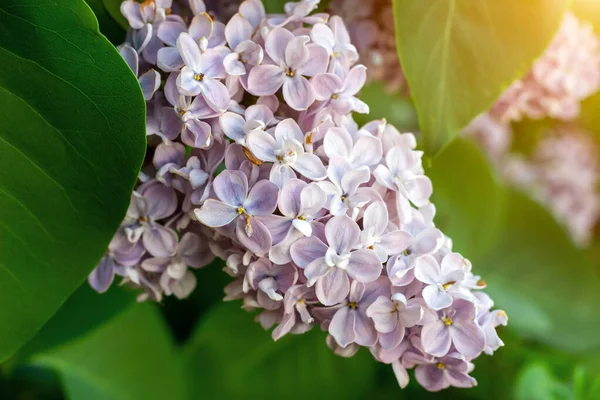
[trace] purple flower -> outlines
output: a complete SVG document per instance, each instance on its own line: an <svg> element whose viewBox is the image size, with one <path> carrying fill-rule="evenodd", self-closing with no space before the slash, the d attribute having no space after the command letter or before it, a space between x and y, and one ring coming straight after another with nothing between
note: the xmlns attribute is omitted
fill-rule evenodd
<svg viewBox="0 0 600 400"><path fill-rule="evenodd" d="M219 120L220 126L226 136L243 146L246 146L246 135L255 130L265 130L273 121L273 112L265 105L256 104L251 106L246 109L243 116L229 111L224 113Z"/></svg>
<svg viewBox="0 0 600 400"><path fill-rule="evenodd" d="M316 183L307 184L306 182L296 179L292 179L285 184L282 189L279 197L278 206L283 217L276 216L264 221L273 236L274 245L269 252L269 258L274 262L278 264L284 264L291 261L290 250L290 246L295 242L302 237L310 237L313 233L313 225L320 224L314 220L320 215L327 198L325 194Z"/></svg>
<svg viewBox="0 0 600 400"><path fill-rule="evenodd" d="M313 88L304 76L313 76L326 70L329 56L324 48L316 44L307 44L311 39L307 36L295 36L288 30L281 28L275 28L268 34L265 44L265 49L274 64L272 65L263 64L252 69L249 74L248 87L249 91L258 96L273 95L283 86L283 97L290 107L296 110L305 110L314 102L315 96Z"/></svg>
<svg viewBox="0 0 600 400"><path fill-rule="evenodd" d="M358 61L358 53L356 47L351 44L349 35L343 20L338 16L332 16L329 20L327 25L323 23L318 23L314 25L311 34L312 41L318 44L325 48L332 59L332 64L330 69L335 73L349 69L351 65Z"/></svg>
<svg viewBox="0 0 600 400"><path fill-rule="evenodd" d="M374 252L368 249L356 249L359 243L360 231L358 225L350 218L346 216L332 217L325 226L324 232L327 244L315 236L300 239L292 245L290 251L292 259L298 266L304 270L308 286L315 285L317 298L326 306L334 305L343 301L350 291L350 284L349 277L362 283L373 282L381 275L381 263Z"/></svg>
<svg viewBox="0 0 600 400"><path fill-rule="evenodd" d="M370 201L376 201L382 198L371 188L359 186L370 181L371 175L369 169L364 167L356 169L353 168L348 161L342 158L336 157L337 158L331 159L327 171L327 175L330 180L318 183L324 191L329 197L329 209L332 215L345 215L349 209L354 216L358 213L358 209L364 206Z"/></svg>
<svg viewBox="0 0 600 400"><path fill-rule="evenodd" d="M272 334L273 339L277 340L293 330L306 330L311 328L314 322L314 318L310 314L307 307L307 303L312 303L316 302L313 288L310 288L304 285L296 285L289 288L286 292L284 298L284 315L279 324L274 330ZM296 320L299 315L300 321Z"/></svg>
<svg viewBox="0 0 600 400"><path fill-rule="evenodd" d="M270 177L271 181L281 188L288 180L296 178L294 170L307 178L314 180L321 180L325 178L327 174L326 170L322 162L315 154L305 153L302 143L304 139L303 135L298 125L292 118L281 121L275 128L274 137L268 133L262 130L256 129L248 133L246 137L246 144L250 151L260 160L274 163L271 170Z"/></svg>
<svg viewBox="0 0 600 400"><path fill-rule="evenodd" d="M247 293L250 289L257 290L257 301L260 306L268 310L275 310L280 307L280 303L284 298L283 296L290 287L295 284L298 278L298 270L291 264L279 265L275 265L265 258L261 258L250 264L245 275L243 285L243 290Z"/></svg>
<svg viewBox="0 0 600 400"><path fill-rule="evenodd" d="M372 320L369 318L367 310L376 300L380 296L389 296L389 284L386 278L382 277L376 281L366 284L355 281L352 282L348 299L336 312L329 325L329 332L341 347L345 347L352 343L356 343L362 346L373 346L377 341L378 335Z"/></svg>
<svg viewBox="0 0 600 400"><path fill-rule="evenodd" d="M398 193L396 197L398 215L406 220L410 220L411 208L409 201L418 207L426 205L432 192L432 187L431 182L428 177L424 176L420 160L422 153L409 150L403 147L398 146L389 150L385 157L386 165L378 165L374 172L374 174L379 184Z"/></svg>
<svg viewBox="0 0 600 400"><path fill-rule="evenodd" d="M403 362L410 366L417 364L415 371L415 378L424 388L430 391L439 391L447 388L451 386L462 388L470 388L477 385L476 380L467 374L472 369L470 363L466 361L464 356L458 353L452 353L440 358L428 357L424 357L411 352L406 352L403 358Z"/></svg>
<svg viewBox="0 0 600 400"><path fill-rule="evenodd" d="M258 255L262 255L268 252L272 243L271 234L258 217L262 216L271 215L276 208L278 196L278 188L269 181L260 181L253 186L252 190L248 193L248 179L244 173L237 171L224 171L213 180L213 188L218 199L207 199L201 208L196 210L196 217L204 224L211 227L222 227L229 224L237 219L236 228L236 238L246 247Z"/></svg>
<svg viewBox="0 0 600 400"><path fill-rule="evenodd" d="M485 354L491 355L500 347L504 345L504 343L498 335L495 328L501 325L506 326L508 322L508 315L502 310L496 310L492 311L487 311L481 314L477 319L478 323L482 328L485 334L485 340L486 344L484 350Z"/></svg>
<svg viewBox="0 0 600 400"><path fill-rule="evenodd" d="M223 56L215 50L210 49L202 53L198 45L190 35L186 33L182 33L177 40L177 47L185 65L182 69L178 79L177 85L181 93L186 95L193 96L201 94L211 107L218 111L223 111L227 108L229 101L229 94L226 87L220 80L225 78L226 74L223 65Z"/></svg>
<svg viewBox="0 0 600 400"><path fill-rule="evenodd" d="M462 283L465 279L465 273L464 269L465 262L463 257L457 253L449 253L442 259L441 266L432 255L424 255L416 259L414 273L416 278L427 285L423 290L422 296L430 308L434 310L440 310L450 306L456 297L463 297L470 301L471 297L470 291L462 287Z"/></svg>
<svg viewBox="0 0 600 400"><path fill-rule="evenodd" d="M414 326L421 321L424 313L420 304L413 299L409 300L401 293L397 292L390 296L380 296L370 305L366 311L366 315L373 319L376 330L380 333L379 338L379 342L384 350L389 350L398 346L404 338L406 329Z"/></svg>
<svg viewBox="0 0 600 400"><path fill-rule="evenodd" d="M141 236L145 248L152 255L156 257L166 257L172 255L175 251L177 243L177 236L174 231L161 225L157 221L163 219L172 215L177 206L176 192L172 189L155 180L146 183L139 189L139 193L134 192L131 203L124 222L125 232L129 241L133 243L137 242Z"/></svg>
<svg viewBox="0 0 600 400"><path fill-rule="evenodd" d="M135 75L138 78L145 100L148 101L152 98L155 92L159 89L161 82L160 74L155 69L149 69L141 75L139 75L139 61L137 52L130 45L124 45L119 47L119 52Z"/></svg>
<svg viewBox="0 0 600 400"><path fill-rule="evenodd" d="M437 320L424 324L421 335L423 349L428 353L437 357L441 357L447 354L450 350L452 345L462 354L468 357L475 357L484 350L485 344L485 336L484 332L477 324L475 320L475 305L465 300L459 299L454 301L452 307L439 311Z"/></svg>
<svg viewBox="0 0 600 400"><path fill-rule="evenodd" d="M360 91L366 80L366 68L362 65L357 65L351 69L345 76L343 80L337 74L329 73L319 74L313 77L310 81L315 93L316 100L323 101L323 107L330 107L332 111L340 115L345 115L353 111L360 113L369 113L369 106L354 96Z"/></svg>
<svg viewBox="0 0 600 400"><path fill-rule="evenodd" d="M344 127L331 127L324 136L323 145L323 149L325 153L330 159L337 158L341 158L347 161L355 169L362 167L370 167L379 163L382 157L382 146L381 142L378 138L368 135L358 137L355 144L349 132Z"/></svg>
<svg viewBox="0 0 600 400"><path fill-rule="evenodd" d="M388 212L384 202L379 201L371 204L365 211L362 220L363 228L361 235L361 242L363 247L373 249L378 256L381 262L385 263L390 255L397 254L409 247L413 240L412 236L407 232L399 230L389 222Z"/></svg>

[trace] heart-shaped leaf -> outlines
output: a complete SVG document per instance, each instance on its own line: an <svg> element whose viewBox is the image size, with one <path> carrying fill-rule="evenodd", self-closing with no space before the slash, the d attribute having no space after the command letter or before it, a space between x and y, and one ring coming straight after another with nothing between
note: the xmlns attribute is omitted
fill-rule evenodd
<svg viewBox="0 0 600 400"><path fill-rule="evenodd" d="M82 282L101 257L125 213L145 151L145 103L137 80L115 49L98 30L98 24L92 12L83 0L64 2L52 0L5 0L0 3L0 173L0 311L0 360L4 359L30 338Z"/></svg>

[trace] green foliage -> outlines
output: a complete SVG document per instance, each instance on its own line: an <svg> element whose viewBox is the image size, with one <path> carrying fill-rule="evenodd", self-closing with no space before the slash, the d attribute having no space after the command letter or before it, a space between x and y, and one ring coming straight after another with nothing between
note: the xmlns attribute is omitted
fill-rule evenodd
<svg viewBox="0 0 600 400"><path fill-rule="evenodd" d="M148 303L138 304L136 303L104 325L77 340L33 357L31 362L35 365L48 367L56 370L60 374L68 397L72 400L155 400L165 399L180 400L186 398L182 357L172 343L170 335L155 305Z"/></svg>
<svg viewBox="0 0 600 400"><path fill-rule="evenodd" d="M120 5L121 1L116 2L112 2L108 0L85 0L94 13L98 21L100 32L110 40L112 44L118 45L124 42L126 35L126 30L128 26L123 27L120 23L116 21L108 10L108 5L107 3L118 3L117 7L117 11L119 10L118 5ZM125 19L124 18L121 14L121 19ZM104 6L107 4L107 7Z"/></svg>
<svg viewBox="0 0 600 400"><path fill-rule="evenodd" d="M135 299L135 295L120 287L113 286L105 293L101 295L94 291L85 281L67 300L58 311L42 328L31 341L26 344L17 354L21 358L54 348L77 339L97 328L128 308Z"/></svg>
<svg viewBox="0 0 600 400"><path fill-rule="evenodd" d="M600 345L600 338L597 334L600 322L600 311L597 306L600 302L599 279L589 254L575 247L564 230L544 208L521 193L511 190L508 196L506 226L496 245L477 266L477 273L482 275L488 285L487 290L499 307L504 308L509 316L509 325L529 337L537 338L560 348L573 351L583 351Z"/></svg>
<svg viewBox="0 0 600 400"><path fill-rule="evenodd" d="M437 209L436 224L445 234L452 238L455 250L461 252L475 264L489 250L496 241L502 228L505 195L505 191L497 181L489 162L478 147L472 141L462 138L455 140L437 157L431 161L432 166L427 172L432 181L434 190L432 200Z"/></svg>
<svg viewBox="0 0 600 400"><path fill-rule="evenodd" d="M61 3L51 0L4 0L0 6L0 126L0 300L0 360L4 359L30 338L80 284L99 260L125 213L133 186L145 152L145 105L137 80L111 44L98 31L98 23L83 0Z"/></svg>
<svg viewBox="0 0 600 400"><path fill-rule="evenodd" d="M95 1L101 1L103 4L106 11L112 18L115 21L125 30L129 30L129 24L125 17L121 14L120 7L123 1L124 0L92 0Z"/></svg>
<svg viewBox="0 0 600 400"><path fill-rule="evenodd" d="M560 382L552 374L547 365L537 362L531 362L520 374L516 383L514 391L514 400L532 400L569 399L570 395L568 387Z"/></svg>
<svg viewBox="0 0 600 400"><path fill-rule="evenodd" d="M434 155L453 139L476 115L488 109L508 85L527 71L535 58L539 56L550 41L557 29L569 0L534 0L526 2L514 0L461 1L457 0L435 1L394 0L394 11L397 47L402 66L410 87L424 135L424 148L430 155Z"/></svg>
<svg viewBox="0 0 600 400"><path fill-rule="evenodd" d="M380 119L384 118L402 132L416 131L419 129L417 116L413 106L409 99L397 93L390 93L385 90L383 82L372 82L365 85L360 92L360 99L370 106L370 114L360 114L356 113L353 115L356 122L360 125L362 125L374 119Z"/></svg>
<svg viewBox="0 0 600 400"><path fill-rule="evenodd" d="M221 304L212 310L201 321L193 338L186 347L186 369L190 372L191 393L202 393L205 399L269 399L284 398L288 399L327 398L363 399L369 391L376 365L370 354L363 349L351 359L345 359L335 355L325 344L325 335L316 327L310 332L300 335L289 335L276 342L253 319L252 315L241 310L238 302Z"/></svg>

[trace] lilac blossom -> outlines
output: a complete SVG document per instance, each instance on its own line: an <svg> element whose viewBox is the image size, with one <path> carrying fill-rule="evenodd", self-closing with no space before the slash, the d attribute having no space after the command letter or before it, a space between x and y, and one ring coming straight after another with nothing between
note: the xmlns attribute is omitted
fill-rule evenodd
<svg viewBox="0 0 600 400"><path fill-rule="evenodd" d="M300 239L291 246L291 256L293 261L304 270L308 286L315 285L317 298L325 305L333 305L339 303L348 295L350 288L350 278L362 283L368 283L374 281L381 273L381 263L374 252L368 249L355 249L359 243L360 231L358 226L353 220L346 216L338 216L330 219L325 226L324 234L327 244L315 236Z"/></svg>
<svg viewBox="0 0 600 400"><path fill-rule="evenodd" d="M284 14L267 14L260 0L244 0L237 10L229 4L206 4L201 0L174 3L164 0L140 3L126 0L122 8L131 26L120 52L136 73L150 70L139 79L146 99L149 155L140 173L127 214L103 257L88 279L93 289L104 293L118 276L122 283L139 292L138 301L160 301L167 296L187 298L198 283L195 272L219 258L232 281L224 289L226 301L240 300L243 310L258 311L256 321L277 340L288 334L301 334L316 327L328 332L326 344L336 354L347 358L366 346L376 360L391 365L401 388L409 384L408 368L416 368L417 381L428 390L477 384L469 375L472 360L482 352L491 354L503 344L496 330L508 321L502 310L493 310L493 301L482 291L486 286L467 260L452 250L452 241L434 226L435 207L429 200L432 189L423 167L414 134L402 133L382 119L358 127L351 114L369 110L357 97L368 71L359 62L342 19L314 13L319 0L286 3ZM356 4L356 13L370 5Z"/></svg>
<svg viewBox="0 0 600 400"><path fill-rule="evenodd" d="M290 32L282 28L275 28L268 34L265 44L266 52L274 64L263 64L252 69L249 76L248 87L249 91L255 95L262 96L275 94L283 86L283 97L290 107L296 110L303 110L308 108L313 102L315 98L314 90L305 76L313 76L326 70L329 56L324 48L316 44L309 44L310 38L306 36L295 36Z"/></svg>

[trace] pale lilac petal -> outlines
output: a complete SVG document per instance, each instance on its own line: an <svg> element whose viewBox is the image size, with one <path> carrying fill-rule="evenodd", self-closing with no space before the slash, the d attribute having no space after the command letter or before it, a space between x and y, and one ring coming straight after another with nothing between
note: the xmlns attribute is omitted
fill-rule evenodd
<svg viewBox="0 0 600 400"><path fill-rule="evenodd" d="M325 226L325 236L330 247L334 249L338 255L346 254L359 243L360 230L357 224L350 218L346 216L337 216L330 219Z"/></svg>
<svg viewBox="0 0 600 400"><path fill-rule="evenodd" d="M145 230L142 237L145 248L148 252L155 257L166 257L174 254L178 241L177 234L171 229L170 229L157 224Z"/></svg>
<svg viewBox="0 0 600 400"><path fill-rule="evenodd" d="M275 132L275 138L279 141L283 141L286 139L293 139L299 142L303 141L303 137L302 131L295 120L292 118L287 118L279 123L276 127Z"/></svg>
<svg viewBox="0 0 600 400"><path fill-rule="evenodd" d="M145 22L141 10L141 5L135 1L122 1L120 8L121 13L128 21L130 26L134 29L141 29L145 24Z"/></svg>
<svg viewBox="0 0 600 400"><path fill-rule="evenodd" d="M160 40L166 44L170 46L176 46L178 37L181 33L186 32L186 26L177 20L166 20L160 24L157 30L157 35Z"/></svg>
<svg viewBox="0 0 600 400"><path fill-rule="evenodd" d="M115 272L114 271L114 263L112 259L108 256L104 256L96 267L90 274L88 277L88 281L91 287L95 290L100 293L106 292L112 283L114 279Z"/></svg>
<svg viewBox="0 0 600 400"><path fill-rule="evenodd" d="M237 210L237 207L229 205L217 200L211 199L207 199L200 209L195 209L195 214L199 221L208 226L213 227L219 227L227 225L233 221L239 214Z"/></svg>
<svg viewBox="0 0 600 400"><path fill-rule="evenodd" d="M140 192L144 197L148 208L147 215L150 219L159 220L171 216L175 211L177 207L177 197L175 192L172 188L168 187L157 181L151 181L142 188Z"/></svg>
<svg viewBox="0 0 600 400"><path fill-rule="evenodd" d="M430 255L426 254L417 258L415 262L415 277L422 282L427 284L434 285L438 283L440 278L440 273L441 273L439 265L435 259Z"/></svg>
<svg viewBox="0 0 600 400"><path fill-rule="evenodd" d="M372 321L368 318L363 309L359 308L356 310L355 329L355 342L360 345L369 347L374 346L377 341L378 337L377 333L373 325Z"/></svg>
<svg viewBox="0 0 600 400"><path fill-rule="evenodd" d="M320 278L326 275L330 272L332 272L330 267L326 263L324 258L320 257L309 263L304 270L304 274L307 280L307 286L312 286Z"/></svg>
<svg viewBox="0 0 600 400"><path fill-rule="evenodd" d="M435 365L418 365L415 370L415 377L418 383L426 389L430 391L438 391L444 389L449 385L445 383L444 376L444 371L440 369Z"/></svg>
<svg viewBox="0 0 600 400"><path fill-rule="evenodd" d="M449 384L452 386L460 388L471 388L477 385L477 381L464 372L457 371L453 369L449 369L446 373L446 378Z"/></svg>
<svg viewBox="0 0 600 400"><path fill-rule="evenodd" d="M261 0L247 0L242 2L239 9L239 13L244 17L251 23L254 28L257 28L265 16L265 10Z"/></svg>
<svg viewBox="0 0 600 400"><path fill-rule="evenodd" d="M309 56L309 52L307 46L306 46L310 39L308 36L297 36L290 40L285 50L285 64L294 71L298 68L302 66L308 60Z"/></svg>
<svg viewBox="0 0 600 400"><path fill-rule="evenodd" d="M328 330L335 340L341 347L345 347L354 342L355 337L354 332L356 316L356 311L349 308L351 307L342 307L336 312L331 321Z"/></svg>
<svg viewBox="0 0 600 400"><path fill-rule="evenodd" d="M307 62L297 69L297 74L308 76L313 76L322 73L326 72L329 61L329 56L327 53L326 49L319 45L312 43L307 45L309 53L309 57Z"/></svg>
<svg viewBox="0 0 600 400"><path fill-rule="evenodd" d="M383 235L380 239L380 244L384 249L388 255L391 255L400 253L409 247L413 240L413 237L408 232L400 231L395 231Z"/></svg>
<svg viewBox="0 0 600 400"><path fill-rule="evenodd" d="M367 308L366 312L368 317L372 318L377 330L382 333L387 333L391 332L396 328L398 321L395 305L390 299L384 296L380 296Z"/></svg>
<svg viewBox="0 0 600 400"><path fill-rule="evenodd" d="M176 48L172 47L164 47L158 50L157 57L157 66L162 70L166 72L172 72L180 70L184 63L179 52Z"/></svg>
<svg viewBox="0 0 600 400"><path fill-rule="evenodd" d="M316 181L322 180L327 177L327 170L319 157L313 154L309 153L303 153L305 154L298 155L295 163L291 167L299 173L309 179Z"/></svg>
<svg viewBox="0 0 600 400"><path fill-rule="evenodd" d="M466 357L474 357L483 351L485 344L485 333L473 320L469 323L454 323L450 326L449 330L452 341L457 350Z"/></svg>
<svg viewBox="0 0 600 400"><path fill-rule="evenodd" d="M228 137L233 140L237 140L245 137L244 126L245 121L243 117L238 114L231 112L225 112L219 119L219 123L222 130L224 134Z"/></svg>
<svg viewBox="0 0 600 400"><path fill-rule="evenodd" d="M239 59L239 55L236 53L231 53L224 57L223 62L224 67L227 74L237 76L246 75L246 69L243 63Z"/></svg>
<svg viewBox="0 0 600 400"><path fill-rule="evenodd" d="M282 189L279 199L278 206L281 213L290 218L294 218L300 215L301 211L301 191L307 186L306 182L296 179L294 179L287 182L287 183Z"/></svg>
<svg viewBox="0 0 600 400"><path fill-rule="evenodd" d="M294 77L288 77L284 79L283 86L283 95L285 100L292 109L297 110L306 110L314 101L315 97L313 89L308 80L297 73ZM273 93L265 93L269 95Z"/></svg>
<svg viewBox="0 0 600 400"><path fill-rule="evenodd" d="M331 54L335 46L335 40L334 35L331 29L326 25L322 23L316 23L313 27L311 31L311 37L314 43L318 44L322 46Z"/></svg>
<svg viewBox="0 0 600 400"><path fill-rule="evenodd" d="M138 70L139 60L137 52L131 46L127 45L123 45L118 49L120 54L126 62L129 67L133 72L136 77L138 76Z"/></svg>
<svg viewBox="0 0 600 400"><path fill-rule="evenodd" d="M294 35L286 29L280 28L274 28L268 35L265 42L265 49L270 58L277 64L283 64L285 61L285 52L289 42L294 39Z"/></svg>
<svg viewBox="0 0 600 400"><path fill-rule="evenodd" d="M363 65L356 65L349 71L345 78L344 83L344 93L348 94L353 96L357 94L364 85L367 77L366 72L366 67Z"/></svg>
<svg viewBox="0 0 600 400"><path fill-rule="evenodd" d="M275 152L277 148L277 143L274 137L263 131L259 130L255 130L248 133L246 137L246 144L248 148L253 154L254 156L263 161L275 162L277 159Z"/></svg>
<svg viewBox="0 0 600 400"><path fill-rule="evenodd" d="M229 103L230 99L229 93L226 86L221 82L215 79L205 79L201 84L202 90L202 94L205 100L210 104L213 109L220 111L224 111L227 107Z"/></svg>
<svg viewBox="0 0 600 400"><path fill-rule="evenodd" d="M201 61L202 55L198 46L193 38L189 34L184 32L185 33L181 33L177 40L177 48L186 66L188 67L195 73L201 72L202 65Z"/></svg>
<svg viewBox="0 0 600 400"><path fill-rule="evenodd" d="M250 71L248 79L248 91L257 96L266 96L275 94L283 84L285 79L285 72L281 67L274 65L262 65L255 67Z"/></svg>
<svg viewBox="0 0 600 400"><path fill-rule="evenodd" d="M443 245L445 241L445 237L443 233L439 230L435 228L426 228L417 235L414 241L413 245L411 245L411 250L416 254L431 254L439 250Z"/></svg>
<svg viewBox="0 0 600 400"><path fill-rule="evenodd" d="M408 193L410 201L418 207L425 206L428 202L433 190L431 181L428 177L424 176L419 176L405 183L405 187Z"/></svg>
<svg viewBox="0 0 600 400"><path fill-rule="evenodd" d="M396 361L392 362L392 367L398 383L399 385L402 389L406 388L409 382L409 376L407 371L399 360L394 360Z"/></svg>
<svg viewBox="0 0 600 400"><path fill-rule="evenodd" d="M355 280L364 283L374 282L381 274L382 265L375 252L367 249L360 249L351 253L348 265L346 269L347 273Z"/></svg>
<svg viewBox="0 0 600 400"><path fill-rule="evenodd" d="M371 166L377 164L381 160L383 152L381 141L374 137L364 136L359 138L355 144L352 153L352 163L356 166Z"/></svg>
<svg viewBox="0 0 600 400"><path fill-rule="evenodd" d="M328 158L337 157L349 158L352 152L353 144L352 138L345 128L337 127L332 127L326 132L323 142L323 148ZM361 149L361 151L365 151L365 149Z"/></svg>
<svg viewBox="0 0 600 400"><path fill-rule="evenodd" d="M320 240L316 237L303 238L295 242L290 248L290 252L292 259L297 266L301 268L305 268L310 263L319 258L323 258L327 251L328 247Z"/></svg>
<svg viewBox="0 0 600 400"><path fill-rule="evenodd" d="M272 214L277 207L279 188L271 182L263 180L255 184L250 191L243 205L247 213L251 215L260 216Z"/></svg>
<svg viewBox="0 0 600 400"><path fill-rule="evenodd" d="M326 306L331 306L340 303L348 296L350 289L350 284L347 273L339 268L330 268L330 272L319 279L316 283L315 290L317 297L322 304Z"/></svg>
<svg viewBox="0 0 600 400"><path fill-rule="evenodd" d="M370 171L366 168L363 168L355 170L349 171L344 174L342 178L341 183L342 188L346 194L354 193L359 186L364 183L368 182L370 178Z"/></svg>
<svg viewBox="0 0 600 400"><path fill-rule="evenodd" d="M381 333L379 336L379 342L384 350L389 350L393 349L400 344L405 335L406 330L403 324L398 323L392 331L387 333Z"/></svg>
<svg viewBox="0 0 600 400"><path fill-rule="evenodd" d="M389 215L386 207L384 202L375 202L368 207L365 211L363 217L363 231L369 232L372 227L373 233L377 235L381 235L387 227L389 220ZM393 253L388 254L396 254L402 251L403 250ZM412 241L412 236L411 238L409 234L409 236Z"/></svg>
<svg viewBox="0 0 600 400"><path fill-rule="evenodd" d="M250 39L253 33L254 29L252 25L248 20L238 13L233 16L229 21L226 26L225 31L225 36L228 43L231 49L235 49L238 45L240 43L245 40Z"/></svg>
<svg viewBox="0 0 600 400"><path fill-rule="evenodd" d="M439 290L438 286L432 285L428 285L423 289L422 294L423 298L429 307L434 310L440 310L444 308L448 307L452 304L453 300L452 296L446 292ZM420 280L417 273L417 269L415 267L415 276Z"/></svg>
<svg viewBox="0 0 600 400"><path fill-rule="evenodd" d="M302 190L300 194L301 202L301 213L305 215L313 216L323 209L327 200L327 197L325 193L318 184L312 183L306 186Z"/></svg>
<svg viewBox="0 0 600 400"><path fill-rule="evenodd" d="M320 101L330 100L333 95L340 92L343 84L341 78L334 74L328 73L320 74L313 77L310 81L313 87L315 94L316 99Z"/></svg>
<svg viewBox="0 0 600 400"><path fill-rule="evenodd" d="M225 170L215 178L213 182L213 189L220 200L231 206L236 207L243 206L245 200L248 192L248 184L246 175L239 171L233 171Z"/></svg>
<svg viewBox="0 0 600 400"><path fill-rule="evenodd" d="M439 320L428 324L426 324L421 331L421 338L423 347L426 352L437 357L441 357L447 354L450 348L452 342L449 330L443 321Z"/></svg>
<svg viewBox="0 0 600 400"><path fill-rule="evenodd" d="M269 180L275 184L279 188L285 187L285 184L291 180L296 179L297 177L293 169L289 165L281 164L277 164L272 166L269 176Z"/></svg>
<svg viewBox="0 0 600 400"><path fill-rule="evenodd" d="M226 44L225 31L225 26L222 22L215 21L213 24L213 29L212 33L208 42L208 48L219 48L229 51L223 46Z"/></svg>
<svg viewBox="0 0 600 400"><path fill-rule="evenodd" d="M187 145L196 148L205 148L209 146L211 142L211 129L210 125L205 122L194 119L188 120L185 124L185 128L182 132L181 137L182 142Z"/></svg>
<svg viewBox="0 0 600 400"><path fill-rule="evenodd" d="M223 62L224 55L217 51L213 49L208 49L202 56L202 71L207 78L220 79L224 79L227 75L224 69Z"/></svg>
<svg viewBox="0 0 600 400"><path fill-rule="evenodd" d="M202 38L208 39L212 35L213 29L213 21L211 17L205 12L195 15L190 24L189 29L189 33L192 38L197 41Z"/></svg>
<svg viewBox="0 0 600 400"><path fill-rule="evenodd" d="M178 246L177 252L188 267L199 268L206 265L206 257L202 252L208 250L203 250L201 239L197 234L190 232L186 232L182 237Z"/></svg>
<svg viewBox="0 0 600 400"><path fill-rule="evenodd" d="M177 79L177 86L179 89L180 93L189 96L196 96L201 93L202 89L201 83L194 79L195 74L188 66L184 66L181 71Z"/></svg>
<svg viewBox="0 0 600 400"><path fill-rule="evenodd" d="M254 217L248 217L244 218L240 217L237 221L236 232L236 236L242 245L259 256L267 254L272 245L272 238L270 233L263 223ZM247 234L251 232L250 236Z"/></svg>
<svg viewBox="0 0 600 400"><path fill-rule="evenodd" d="M296 229L304 235L304 236L309 237L312 235L312 225L311 223L304 220L296 219L295 219L291 222L295 229Z"/></svg>

